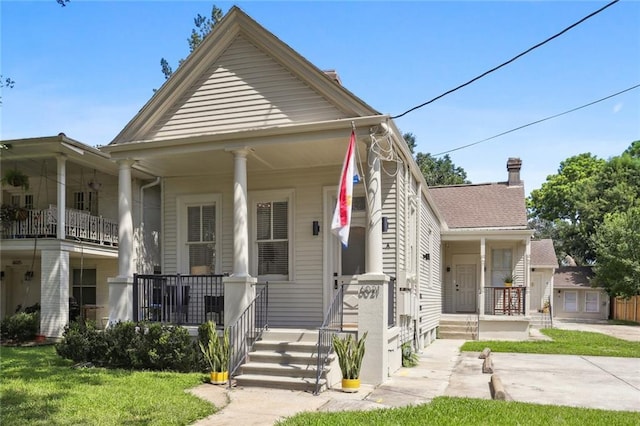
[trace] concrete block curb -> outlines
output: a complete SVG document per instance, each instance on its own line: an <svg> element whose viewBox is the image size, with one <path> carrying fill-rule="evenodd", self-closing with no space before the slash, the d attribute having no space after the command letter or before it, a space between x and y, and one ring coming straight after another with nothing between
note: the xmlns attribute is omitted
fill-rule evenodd
<svg viewBox="0 0 640 426"><path fill-rule="evenodd" d="M490 387L491 393L493 400L506 400L506 393L503 385L501 380L496 373L491 376Z"/></svg>

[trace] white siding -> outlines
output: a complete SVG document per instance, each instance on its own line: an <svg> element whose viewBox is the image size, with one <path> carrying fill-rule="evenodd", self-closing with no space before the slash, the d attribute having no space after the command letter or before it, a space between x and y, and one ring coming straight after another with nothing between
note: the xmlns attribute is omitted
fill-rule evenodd
<svg viewBox="0 0 640 426"><path fill-rule="evenodd" d="M293 281L281 283L269 282L269 324L275 326L316 327L320 325L323 313L323 245L321 236L312 236L311 225L314 220L320 220L321 226L329 226L323 223L323 186L334 185L340 168L325 168L317 170L292 170L259 174L248 174L248 193L250 199L253 191L293 189L293 207L295 215L291 231L294 256L290 263ZM176 261L178 254L176 226L176 200L179 195L198 193L214 193L222 195L222 240L220 241L222 261L222 272L231 272L233 260L232 254L233 246L233 200L231 191L233 186L231 178L180 178L166 179L164 193L165 222L164 233L164 273L178 273ZM253 241L252 234L249 241Z"/></svg>
<svg viewBox="0 0 640 426"><path fill-rule="evenodd" d="M420 196L420 200L421 204L419 210L420 214L419 245L419 263L418 263L420 295L419 300L419 318L418 335L422 337L426 335L438 325L442 310L441 303L441 287L440 270L441 260L440 256L441 252L440 227L433 211L424 196ZM429 260L423 259L422 255L429 253Z"/></svg>
<svg viewBox="0 0 640 426"><path fill-rule="evenodd" d="M239 35L228 48L203 74L176 104L158 122L145 139L163 139L213 133L223 131L274 126L292 123L299 123L337 119L344 117L333 105L288 71L271 57Z"/></svg>

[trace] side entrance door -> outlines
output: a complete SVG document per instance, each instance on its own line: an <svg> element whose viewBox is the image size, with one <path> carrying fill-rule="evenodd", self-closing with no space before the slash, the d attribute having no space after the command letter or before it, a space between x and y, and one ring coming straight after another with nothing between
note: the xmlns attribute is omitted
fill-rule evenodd
<svg viewBox="0 0 640 426"><path fill-rule="evenodd" d="M453 282L454 304L454 309L456 313L463 313L476 312L476 307L477 269L476 256L469 255L454 256L454 273Z"/></svg>

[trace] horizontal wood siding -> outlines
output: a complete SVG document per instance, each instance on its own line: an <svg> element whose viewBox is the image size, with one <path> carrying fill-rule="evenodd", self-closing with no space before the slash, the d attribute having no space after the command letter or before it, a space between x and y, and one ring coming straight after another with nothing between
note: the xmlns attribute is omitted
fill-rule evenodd
<svg viewBox="0 0 640 426"><path fill-rule="evenodd" d="M320 325L323 313L323 246L322 235L313 236L311 226L313 220L319 220L321 227L330 225L323 223L323 186L335 185L340 168L320 168L316 170L290 170L286 172L274 172L248 175L248 194L250 202L255 191L294 189L293 198L294 220L292 229L294 256L291 262L292 282L269 282L269 322L271 326L316 327ZM233 263L233 214L232 179L227 177L213 178L169 178L165 180L164 195L165 222L164 231L164 273L178 273L178 252L176 207L178 196L197 193L202 194L220 194L222 199L222 240L220 240L222 272L231 272ZM252 227L250 223L250 244L253 240Z"/></svg>
<svg viewBox="0 0 640 426"><path fill-rule="evenodd" d="M440 274L441 268L441 260L440 255L441 243L439 230L440 226L433 211L425 197L421 194L419 211L420 215L419 230L419 240L418 244L419 250L419 286L420 290L419 303L419 325L418 334L423 335L438 326L441 310L442 291ZM421 258L424 253L429 253L429 260Z"/></svg>
<svg viewBox="0 0 640 426"><path fill-rule="evenodd" d="M338 109L287 70L272 58L239 35L225 52L211 65L186 93L158 122L146 139L163 139L206 134L224 131L275 126L292 123L301 123L344 118Z"/></svg>

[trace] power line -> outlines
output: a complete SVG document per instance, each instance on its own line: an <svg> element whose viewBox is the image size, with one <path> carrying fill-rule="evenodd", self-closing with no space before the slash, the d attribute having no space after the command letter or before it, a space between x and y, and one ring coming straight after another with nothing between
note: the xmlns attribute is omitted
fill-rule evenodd
<svg viewBox="0 0 640 426"><path fill-rule="evenodd" d="M619 1L620 0L614 0L601 8L583 18L556 34L539 43L519 54L507 61L487 71L465 83L443 93L428 101L414 107L398 115L391 117L393 119L399 118L413 111L423 107L431 103L468 85L505 66L558 37L592 17L598 14Z"/></svg>
<svg viewBox="0 0 640 426"><path fill-rule="evenodd" d="M499 137L516 131L542 122L565 115L598 103L640 87L640 83L618 92L575 108L538 120L528 123L490 137L476 142L465 145L449 150L434 154L432 155L437 156L449 153L473 146Z"/></svg>

